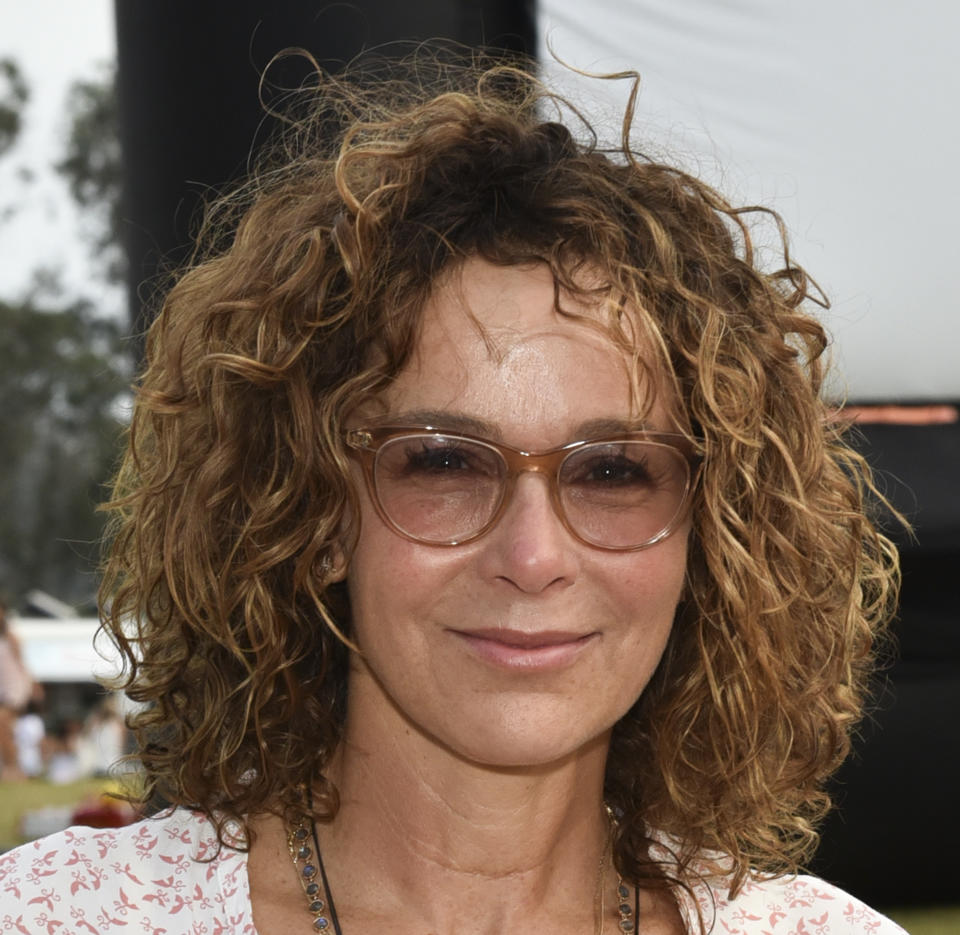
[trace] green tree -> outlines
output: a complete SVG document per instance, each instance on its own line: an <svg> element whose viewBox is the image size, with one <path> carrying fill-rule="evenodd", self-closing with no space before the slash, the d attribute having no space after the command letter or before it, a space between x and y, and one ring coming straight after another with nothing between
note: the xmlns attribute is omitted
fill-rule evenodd
<svg viewBox="0 0 960 935"><path fill-rule="evenodd" d="M122 422L122 407L130 375L118 322L94 316L85 301L54 309L42 307L33 298L19 304L0 303L0 333L4 334L3 364L0 368L0 438L4 439L0 476L0 579L18 593L34 586L74 603L88 603L96 588L93 573L103 523L94 506L104 498L103 484L111 472Z"/></svg>
<svg viewBox="0 0 960 935"><path fill-rule="evenodd" d="M115 75L111 68L104 69L98 79L75 81L68 94L67 110L71 116L65 156L54 168L67 180L70 193L89 219L91 231L90 241L95 255L104 262L102 273L109 282L121 282L125 274L125 262L121 247L121 214L122 162L119 135Z"/></svg>
<svg viewBox="0 0 960 935"><path fill-rule="evenodd" d="M87 294L65 295L54 274L40 268L34 272L35 286L26 297L0 299L0 438L0 590L15 601L30 588L39 588L76 605L90 605L96 589L95 570L103 521L94 506L104 499L104 485L111 475L124 416L131 366L120 320L97 315ZM68 97L69 130L63 155L56 165L85 216L85 235L93 255L104 262L91 267L91 290L101 281L117 281L123 274L117 233L121 173L112 73L75 84ZM15 62L0 63L0 156L13 150L29 94Z"/></svg>
<svg viewBox="0 0 960 935"><path fill-rule="evenodd" d="M28 89L18 65L13 59L0 59L0 156L5 153L16 143L22 124L22 114L29 96Z"/></svg>

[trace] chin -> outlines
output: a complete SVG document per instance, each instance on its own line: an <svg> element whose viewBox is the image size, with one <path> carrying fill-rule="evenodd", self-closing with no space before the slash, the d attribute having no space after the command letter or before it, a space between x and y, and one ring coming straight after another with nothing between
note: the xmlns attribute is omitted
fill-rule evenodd
<svg viewBox="0 0 960 935"><path fill-rule="evenodd" d="M603 727L591 730L585 725L578 725L580 730L572 730L570 718L544 727L544 721L531 716L524 724L505 725L492 716L481 725L476 723L463 725L466 729L458 731L452 736L446 733L431 735L433 739L459 758L485 768L509 770L538 769L560 765L582 756L605 758L612 727Z"/></svg>

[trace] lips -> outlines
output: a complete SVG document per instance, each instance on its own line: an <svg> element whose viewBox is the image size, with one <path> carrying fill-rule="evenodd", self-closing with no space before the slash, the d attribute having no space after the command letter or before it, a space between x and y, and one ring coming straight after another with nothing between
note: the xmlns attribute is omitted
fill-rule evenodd
<svg viewBox="0 0 960 935"><path fill-rule="evenodd" d="M567 643L574 643L591 635L569 631L552 630L529 632L499 628L488 628L465 631L455 631L462 635L501 643L509 647L532 649L560 645Z"/></svg>
<svg viewBox="0 0 960 935"><path fill-rule="evenodd" d="M499 667L517 670L531 670L542 671L564 668L571 664L591 645L598 634L594 633L586 634L561 630L547 630L531 632L497 628L484 628L466 631L450 630L452 634L460 640L472 654L483 661Z"/></svg>

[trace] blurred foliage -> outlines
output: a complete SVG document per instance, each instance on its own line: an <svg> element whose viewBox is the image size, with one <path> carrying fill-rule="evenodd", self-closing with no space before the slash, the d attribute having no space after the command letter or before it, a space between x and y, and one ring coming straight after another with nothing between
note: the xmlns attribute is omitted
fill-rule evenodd
<svg viewBox="0 0 960 935"><path fill-rule="evenodd" d="M16 304L0 301L0 332L4 337L0 354L0 434L3 456L0 466L0 580L14 593L37 587L71 603L89 603L95 590L94 570L103 523L94 506L105 498L104 483L111 474L123 421L123 407L129 380L129 366L119 322L94 316L84 301L51 309L33 297Z"/></svg>
<svg viewBox="0 0 960 935"><path fill-rule="evenodd" d="M67 102L70 124L65 157L54 167L67 181L72 196L94 224L91 244L95 252L105 263L103 272L109 281L122 282L125 274L120 232L121 218L122 163L119 136L115 76L111 68L105 71L99 80L81 80L72 85Z"/></svg>
<svg viewBox="0 0 960 935"><path fill-rule="evenodd" d="M900 909L884 910L882 911L899 924L911 935L957 935L960 931L960 906L950 905L929 907L913 906Z"/></svg>
<svg viewBox="0 0 960 935"><path fill-rule="evenodd" d="M104 499L125 420L125 406L132 367L122 321L96 314L87 294L65 294L54 271L39 268L33 272L34 286L26 296L0 297L0 541L0 592L14 603L27 591L36 587L89 612L96 589L95 568L104 521L94 506ZM104 262L91 265L90 292L122 277L118 234L121 167L112 72L74 84L66 102L69 128L64 152L55 165L84 215L84 235L93 256ZM13 146L29 93L15 62L0 63L0 156Z"/></svg>
<svg viewBox="0 0 960 935"><path fill-rule="evenodd" d="M0 59L0 155L6 153L17 140L22 124L22 114L29 97L29 91L16 62L11 59Z"/></svg>

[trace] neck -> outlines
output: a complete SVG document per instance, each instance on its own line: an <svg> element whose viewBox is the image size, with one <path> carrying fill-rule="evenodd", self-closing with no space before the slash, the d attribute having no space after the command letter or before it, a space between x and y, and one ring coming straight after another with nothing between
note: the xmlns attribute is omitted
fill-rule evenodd
<svg viewBox="0 0 960 935"><path fill-rule="evenodd" d="M409 917L419 928L428 923L433 931L464 931L465 906L475 918L476 931L521 931L535 925L543 932L545 919L571 920L570 931L592 931L596 912L594 900L601 859L608 855L607 820L601 803L608 735L560 759L530 767L498 766L471 761L423 734L391 704L366 703L363 692L352 696L345 738L327 773L341 792L341 808L334 821L319 828L331 886L347 932L349 919L375 921L369 910L372 887L379 916L389 918L394 931L403 930L396 921ZM616 877L609 869L602 885L610 890L605 902L612 906Z"/></svg>

